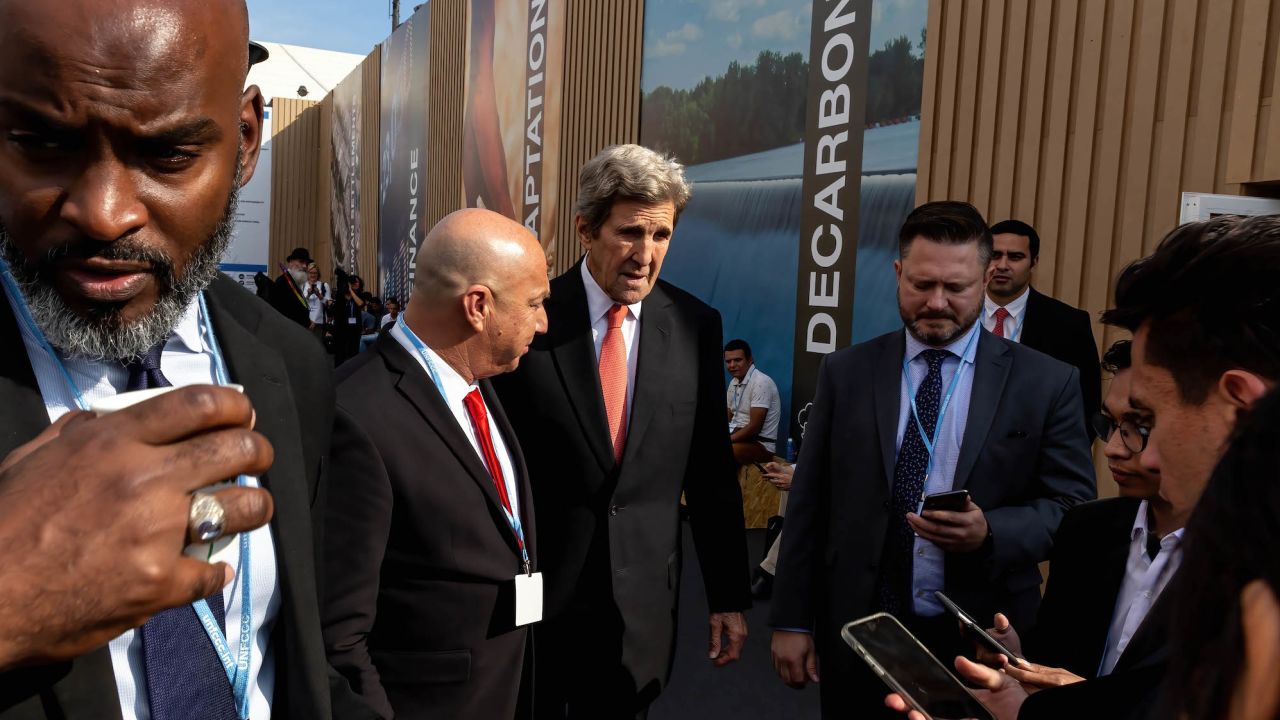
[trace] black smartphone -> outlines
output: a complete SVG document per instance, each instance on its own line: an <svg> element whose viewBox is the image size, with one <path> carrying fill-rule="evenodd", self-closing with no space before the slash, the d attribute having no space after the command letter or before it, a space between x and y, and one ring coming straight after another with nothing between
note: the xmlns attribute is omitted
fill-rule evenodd
<svg viewBox="0 0 1280 720"><path fill-rule="evenodd" d="M969 499L969 494L966 489L957 490L926 495L923 499L922 511L935 510L951 511L956 512L961 511L967 506Z"/></svg>
<svg viewBox="0 0 1280 720"><path fill-rule="evenodd" d="M878 613L846 624L841 631L842 637L881 679L910 706L931 720L994 720L991 714L956 677L892 616L885 613Z"/></svg>
<svg viewBox="0 0 1280 720"><path fill-rule="evenodd" d="M1012 652L1002 643L997 640L984 629L969 615L939 590L933 594L949 613L953 615L964 627L967 632L991 652L1004 655L1011 664L1026 663L1023 659Z"/></svg>

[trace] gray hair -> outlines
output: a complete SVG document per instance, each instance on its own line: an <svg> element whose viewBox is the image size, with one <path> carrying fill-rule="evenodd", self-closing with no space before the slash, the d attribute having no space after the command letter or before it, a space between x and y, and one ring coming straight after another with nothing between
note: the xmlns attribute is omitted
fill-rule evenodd
<svg viewBox="0 0 1280 720"><path fill-rule="evenodd" d="M620 200L628 200L650 203L673 202L675 209L675 219L679 216L690 198L690 186L684 176L684 167L671 156L661 154L639 145L628 144L608 146L586 163L579 173L579 191L574 211L587 223L592 237L596 235L608 216L614 203Z"/></svg>

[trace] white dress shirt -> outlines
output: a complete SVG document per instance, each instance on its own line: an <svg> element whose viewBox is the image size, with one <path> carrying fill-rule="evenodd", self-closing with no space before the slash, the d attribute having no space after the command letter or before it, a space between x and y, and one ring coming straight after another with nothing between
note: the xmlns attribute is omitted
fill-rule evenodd
<svg viewBox="0 0 1280 720"><path fill-rule="evenodd" d="M1103 676L1110 674L1138 628L1180 564L1182 527L1160 539L1160 550L1154 561L1147 556L1146 541L1148 530L1148 504L1145 500L1140 503L1131 533L1131 540L1124 579L1120 588L1108 633L1107 644L1098 675Z"/></svg>
<svg viewBox="0 0 1280 720"><path fill-rule="evenodd" d="M1030 285L1028 285L1020 296L1003 306L1009 313L1009 317L1005 318L1003 328L1005 339L1020 343L1025 317L1027 301L1030 293ZM990 332L994 332L995 322L995 313L1001 306L991 299L989 295L984 295L984 311L982 315L982 321L984 328Z"/></svg>
<svg viewBox="0 0 1280 720"><path fill-rule="evenodd" d="M268 525L250 533L253 646L248 680L251 718L270 718L275 676L274 656L266 653L281 601L274 544ZM214 354L205 341L198 303L192 303L177 323L166 344L161 357L161 371L174 386L216 383ZM150 720L141 635L131 629L108 643L123 720ZM74 390L69 388L56 362L46 354L36 336L20 321L25 348L32 365L51 422L77 407ZM122 364L63 357L62 364L88 404L124 392L128 382L128 372ZM238 652L243 582L239 572L239 543L229 538L215 544L214 560L227 562L237 574L235 579L223 592L225 612L224 632L233 657ZM249 478L249 485L258 487L258 478ZM12 308L15 301L6 295Z"/></svg>
<svg viewBox="0 0 1280 720"><path fill-rule="evenodd" d="M598 364L603 342L608 330L607 312L616 303L604 291L589 273L585 258L581 264L581 271L585 289L597 363ZM629 312L624 316L622 331L627 358L627 387L624 417L629 418L633 405L633 398L638 357L638 345L636 341L639 329L639 318L643 301L626 306Z"/></svg>
<svg viewBox="0 0 1280 720"><path fill-rule="evenodd" d="M482 467L487 467L477 438L464 402L465 397L479 386L475 383L469 383L428 346L425 350L431 358L442 385L445 402L475 451ZM502 471L513 514L520 518L519 494L514 468L507 445L486 402L485 406L491 440ZM404 332L399 323L394 323L388 333L396 339L417 362L423 370L427 381L435 388L426 362L413 343Z"/></svg>

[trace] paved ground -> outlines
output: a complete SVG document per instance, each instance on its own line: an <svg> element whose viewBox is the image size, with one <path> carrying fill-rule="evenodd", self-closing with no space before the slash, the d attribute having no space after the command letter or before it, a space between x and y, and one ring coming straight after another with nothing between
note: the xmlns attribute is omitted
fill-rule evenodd
<svg viewBox="0 0 1280 720"><path fill-rule="evenodd" d="M653 706L649 715L650 720L816 720L819 716L817 687L796 691L782 684L773 671L769 654L768 601L757 601L747 615L749 636L742 660L725 668L714 668L707 658L707 605L687 523L684 530L685 563L683 569L678 642L671 683ZM764 530L748 530L748 543L751 559L756 563L763 555Z"/></svg>

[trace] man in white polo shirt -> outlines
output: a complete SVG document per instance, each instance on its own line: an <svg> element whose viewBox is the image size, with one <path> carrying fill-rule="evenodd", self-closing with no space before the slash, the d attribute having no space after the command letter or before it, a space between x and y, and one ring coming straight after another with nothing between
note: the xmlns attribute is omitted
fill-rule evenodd
<svg viewBox="0 0 1280 720"><path fill-rule="evenodd" d="M734 339L725 345L724 352L725 364L731 378L726 395L728 422L734 457L740 465L754 462L763 463L773 459L780 416L780 401L776 383L754 365L749 344L741 339Z"/></svg>

